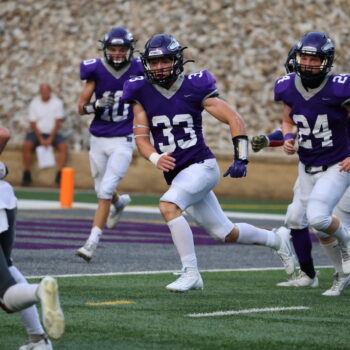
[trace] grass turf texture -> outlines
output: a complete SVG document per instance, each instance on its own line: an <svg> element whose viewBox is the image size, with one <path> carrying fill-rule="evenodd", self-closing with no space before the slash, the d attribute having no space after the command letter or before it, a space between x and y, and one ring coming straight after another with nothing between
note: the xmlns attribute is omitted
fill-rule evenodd
<svg viewBox="0 0 350 350"><path fill-rule="evenodd" d="M345 291L341 297L325 297L320 294L331 286L332 270L323 268L320 275L320 288L291 288L275 287L276 283L287 278L283 271L259 271L203 272L204 290L185 293L171 293L165 290L165 285L173 281L176 277L170 274L130 275L98 277L74 277L58 279L62 304L66 319L66 332L61 339L53 341L55 349L77 350L116 349L247 349L252 350L273 349L348 349L350 341L349 327L350 289ZM27 337L17 315L0 313L1 336L0 345L1 350L17 349ZM216 317L190 318L187 314L272 307L291 307L304 306L311 309L242 314ZM85 303L103 303L124 300L134 302L130 304L104 305L89 306Z"/></svg>

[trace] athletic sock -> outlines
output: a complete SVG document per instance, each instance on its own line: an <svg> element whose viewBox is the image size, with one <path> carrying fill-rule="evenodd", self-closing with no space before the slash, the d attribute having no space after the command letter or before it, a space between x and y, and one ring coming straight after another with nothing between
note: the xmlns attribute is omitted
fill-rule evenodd
<svg viewBox="0 0 350 350"><path fill-rule="evenodd" d="M97 226L96 226L92 228L90 235L88 239L88 240L92 241L97 244L99 242L100 238L102 235L102 230Z"/></svg>
<svg viewBox="0 0 350 350"><path fill-rule="evenodd" d="M302 229L291 229L291 233L292 241L296 255L297 255L301 270L306 273L309 277L313 279L317 273L314 268L313 261L311 253L312 249L312 244L310 234L307 227Z"/></svg>
<svg viewBox="0 0 350 350"><path fill-rule="evenodd" d="M243 223L236 224L239 231L239 235L237 241L238 243L245 244L254 244L266 246L276 249L278 249L280 245L280 241L278 236L272 231L267 230L259 228L249 224Z"/></svg>
<svg viewBox="0 0 350 350"><path fill-rule="evenodd" d="M188 267L193 268L197 268L197 261L194 244L192 231L188 223L184 217L181 216L167 222L167 224L171 232L172 238L175 246L180 256L181 261L184 268Z"/></svg>

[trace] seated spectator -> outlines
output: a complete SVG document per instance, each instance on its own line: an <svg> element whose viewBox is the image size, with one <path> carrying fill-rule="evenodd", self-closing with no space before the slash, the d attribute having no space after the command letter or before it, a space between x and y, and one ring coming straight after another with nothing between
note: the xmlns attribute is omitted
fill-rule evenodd
<svg viewBox="0 0 350 350"><path fill-rule="evenodd" d="M57 170L55 181L58 186L60 184L61 170L66 164L68 153L68 146L64 138L59 132L64 115L63 101L52 94L52 90L50 85L46 83L42 83L39 88L40 96L36 96L31 102L29 108L29 118L31 131L27 135L23 147L23 164L24 168L22 182L22 186L28 186L32 183L32 179L30 170L33 151L37 146L41 145L47 147L51 145L58 151Z"/></svg>

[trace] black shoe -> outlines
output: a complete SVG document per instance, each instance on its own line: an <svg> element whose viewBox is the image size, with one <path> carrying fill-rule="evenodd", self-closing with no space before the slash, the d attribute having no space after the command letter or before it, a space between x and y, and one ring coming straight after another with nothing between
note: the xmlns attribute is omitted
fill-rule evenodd
<svg viewBox="0 0 350 350"><path fill-rule="evenodd" d="M29 170L25 170L23 173L23 176L21 185L24 186L30 186L32 182L31 173Z"/></svg>
<svg viewBox="0 0 350 350"><path fill-rule="evenodd" d="M59 186L60 186L61 178L61 171L57 171L55 179L55 183Z"/></svg>

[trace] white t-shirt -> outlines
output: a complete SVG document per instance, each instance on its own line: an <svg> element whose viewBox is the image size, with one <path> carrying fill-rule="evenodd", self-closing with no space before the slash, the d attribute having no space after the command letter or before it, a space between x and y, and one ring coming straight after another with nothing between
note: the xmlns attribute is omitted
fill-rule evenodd
<svg viewBox="0 0 350 350"><path fill-rule="evenodd" d="M3 232L7 231L9 227L7 216L5 209L15 209L17 204L17 200L14 193L12 186L8 183L6 181L0 180L0 234Z"/></svg>
<svg viewBox="0 0 350 350"><path fill-rule="evenodd" d="M0 210L3 209L14 209L17 205L17 200L14 193L12 186L7 182L3 180L0 180Z"/></svg>
<svg viewBox="0 0 350 350"><path fill-rule="evenodd" d="M50 134L55 125L55 119L64 119L64 108L62 100L55 96L51 95L51 98L46 102L42 101L41 96L35 97L31 102L29 106L29 122L35 122L40 132Z"/></svg>

